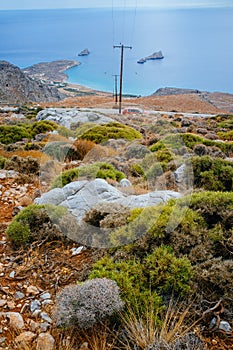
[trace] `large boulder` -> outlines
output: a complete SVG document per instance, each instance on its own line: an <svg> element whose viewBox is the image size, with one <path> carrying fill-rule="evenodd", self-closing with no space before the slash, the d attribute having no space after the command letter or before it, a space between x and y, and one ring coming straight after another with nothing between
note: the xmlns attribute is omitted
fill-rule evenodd
<svg viewBox="0 0 233 350"><path fill-rule="evenodd" d="M75 108L48 108L41 111L37 114L37 120L39 121L43 120L47 120L55 122L60 125L70 128L71 124L80 125L86 123L101 124L105 124L115 121L111 118L107 117L100 114L89 111L80 111L79 109Z"/></svg>
<svg viewBox="0 0 233 350"><path fill-rule="evenodd" d="M51 204L60 205L67 208L72 215L76 217L77 221L81 222L85 214L95 206L100 203L108 203L110 208L112 204L124 205L123 206L131 209L139 207L143 208L144 207L156 205L167 201L172 198L178 198L182 195L177 192L168 190L160 191L154 191L146 194L138 195L128 195L120 191L120 187L118 188L112 186L102 179L96 179L90 182L86 181L78 181L72 182L61 188L57 188L45 193L40 197L35 199L36 204Z"/></svg>

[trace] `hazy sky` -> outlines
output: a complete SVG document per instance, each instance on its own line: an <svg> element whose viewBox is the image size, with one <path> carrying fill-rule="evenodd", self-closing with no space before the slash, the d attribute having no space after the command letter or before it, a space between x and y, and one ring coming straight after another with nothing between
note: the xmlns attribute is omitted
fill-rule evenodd
<svg viewBox="0 0 233 350"><path fill-rule="evenodd" d="M108 7L112 7L112 3L116 7L122 7L126 5L128 7L146 7L150 6L155 7L212 7L233 6L233 0L0 0L0 10L11 9L35 9L58 8L71 8Z"/></svg>

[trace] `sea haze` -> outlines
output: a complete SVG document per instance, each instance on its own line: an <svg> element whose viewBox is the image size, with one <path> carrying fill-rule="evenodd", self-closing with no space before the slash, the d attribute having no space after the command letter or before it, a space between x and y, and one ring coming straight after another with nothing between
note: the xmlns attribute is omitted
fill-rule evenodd
<svg viewBox="0 0 233 350"><path fill-rule="evenodd" d="M93 88L112 92L114 88L114 75L119 74L120 66L120 48L113 49L113 45L124 44L133 48L124 50L124 77L123 92L129 94L148 95L161 87L193 88L208 91L219 91L233 93L233 8L227 8L198 9L161 10L151 9L81 9L0 11L0 59L9 61L22 68L39 62L66 59L80 60L81 65L68 71L69 82L88 86ZM163 60L148 61L140 65L137 60L160 50L164 53ZM90 55L85 57L79 57L78 53L86 48L90 49Z"/></svg>

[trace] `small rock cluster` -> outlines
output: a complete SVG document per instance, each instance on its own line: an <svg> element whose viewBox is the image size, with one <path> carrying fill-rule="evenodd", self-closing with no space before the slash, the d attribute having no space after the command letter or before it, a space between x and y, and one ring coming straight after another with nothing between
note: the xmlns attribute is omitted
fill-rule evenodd
<svg viewBox="0 0 233 350"><path fill-rule="evenodd" d="M0 326L0 331L1 335L0 340L0 349L6 349L5 344L6 338L5 334L15 333L14 343L16 346L22 346L29 345L36 341L38 350L53 350L55 340L49 332L53 321L45 309L50 305L53 305L53 301L50 293L37 288L36 286L19 283L17 285L17 291L13 294L8 286L2 287L0 291L2 295L0 301L0 317L1 321ZM9 277L10 279L14 279L14 273L12 272ZM4 270L4 265L1 263L0 267Z"/></svg>

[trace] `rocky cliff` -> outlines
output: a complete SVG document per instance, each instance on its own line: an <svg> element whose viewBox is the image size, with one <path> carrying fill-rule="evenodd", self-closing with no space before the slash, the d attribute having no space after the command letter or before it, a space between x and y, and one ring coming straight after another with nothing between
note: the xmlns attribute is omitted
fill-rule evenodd
<svg viewBox="0 0 233 350"><path fill-rule="evenodd" d="M31 78L20 69L16 66L6 61L0 61L0 103L13 103L36 102L50 102L57 101L61 100L64 96L59 92L57 88L44 83L39 80Z"/></svg>

